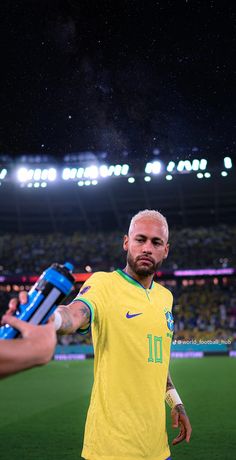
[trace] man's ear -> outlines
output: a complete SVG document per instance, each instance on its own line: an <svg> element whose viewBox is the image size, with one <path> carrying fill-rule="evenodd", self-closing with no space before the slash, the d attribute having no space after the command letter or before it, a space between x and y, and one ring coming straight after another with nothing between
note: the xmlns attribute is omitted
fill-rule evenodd
<svg viewBox="0 0 236 460"><path fill-rule="evenodd" d="M127 253L128 249L128 243L129 239L128 235L124 235L123 242L123 248Z"/></svg>
<svg viewBox="0 0 236 460"><path fill-rule="evenodd" d="M170 246L169 243L167 243L165 248L165 252L164 259L166 259L168 257L169 249Z"/></svg>

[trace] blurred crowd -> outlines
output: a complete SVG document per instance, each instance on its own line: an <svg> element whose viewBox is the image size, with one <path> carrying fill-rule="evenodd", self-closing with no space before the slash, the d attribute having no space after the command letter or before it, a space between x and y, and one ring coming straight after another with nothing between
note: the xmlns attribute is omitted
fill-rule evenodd
<svg viewBox="0 0 236 460"><path fill-rule="evenodd" d="M172 291L174 298L173 313L175 325L173 340L199 340L224 340L232 344L236 339L236 278L227 279L225 286L219 279L213 279L193 281L188 281L188 286L183 282L170 286L167 280L160 282ZM85 336L77 334L69 336L63 336L59 337L59 343L64 345L73 344L88 344L92 343L91 332Z"/></svg>
<svg viewBox="0 0 236 460"><path fill-rule="evenodd" d="M173 313L175 322L174 340L190 340L194 339L215 340L229 340L232 344L236 339L236 277L222 279L216 278L188 280L178 280L178 283L173 280L160 281L168 288L171 289L174 297ZM86 335L82 335L76 333L72 335L59 336L59 343L63 345L74 344L89 344L92 342L90 333ZM7 307L10 296L16 296L17 292L13 290L10 294L0 290L0 316ZM76 295L79 290L81 285L77 283L74 292L69 295L64 303L69 303Z"/></svg>
<svg viewBox="0 0 236 460"><path fill-rule="evenodd" d="M76 272L105 270L110 271L118 267L122 268L125 264L125 256L122 246L123 235L119 232L101 233L83 233L77 232L70 235L57 233L47 234L4 234L0 235L0 275L20 274L29 275L39 274L53 262L63 263L69 261L74 264ZM178 230L172 229L170 235L170 254L163 267L165 269L206 268L234 267L236 263L236 226L221 225L216 227L185 228Z"/></svg>
<svg viewBox="0 0 236 460"><path fill-rule="evenodd" d="M174 297L174 304L173 311L175 322L175 339L189 339L187 340L202 338L206 340L224 339L236 340L236 281L233 277L225 286L221 284L215 284L212 282L206 282L199 280L198 284L194 284L177 288L173 291Z"/></svg>
<svg viewBox="0 0 236 460"><path fill-rule="evenodd" d="M120 265L122 257L122 239L121 235L115 232L106 234L100 233L90 233L84 234L79 232L69 235L57 233L49 234L37 234L15 235L5 234L0 237L0 274L38 274L54 262L63 263L68 260L75 266L75 272L84 272L87 267L91 267L92 271L105 270L110 270Z"/></svg>
<svg viewBox="0 0 236 460"><path fill-rule="evenodd" d="M0 275L38 275L53 262L63 263L69 261L74 264L75 272L106 270L110 271L114 269L125 265L125 255L122 248L122 236L120 232L100 233L83 233L77 232L71 235L57 234L34 234L18 235L6 234L0 235ZM204 280L194 280L186 282L180 280L175 282L173 286L167 286L169 281L164 281L167 287L171 287L174 295L175 339L188 339L203 337L207 339L236 339L236 281L234 277L224 282L216 279L208 282ZM170 269L236 267L236 226L221 225L216 227L173 229L170 234L170 254L163 268ZM10 297L18 294L16 287L6 288L0 284L0 316L6 308ZM59 339L62 344L75 343L91 343L91 335L81 336L75 334L71 336L66 336ZM80 286L76 286L77 291Z"/></svg>

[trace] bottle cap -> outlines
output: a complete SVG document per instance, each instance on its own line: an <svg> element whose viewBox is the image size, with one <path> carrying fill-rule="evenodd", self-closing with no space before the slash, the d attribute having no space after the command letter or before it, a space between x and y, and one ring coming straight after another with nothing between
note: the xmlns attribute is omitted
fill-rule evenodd
<svg viewBox="0 0 236 460"><path fill-rule="evenodd" d="M66 262L64 265L64 267L65 267L71 272L73 272L74 267L70 262Z"/></svg>

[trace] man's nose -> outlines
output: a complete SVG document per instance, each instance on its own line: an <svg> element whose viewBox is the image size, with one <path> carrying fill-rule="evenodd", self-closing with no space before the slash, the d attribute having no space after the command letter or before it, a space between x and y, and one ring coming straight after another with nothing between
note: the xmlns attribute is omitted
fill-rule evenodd
<svg viewBox="0 0 236 460"><path fill-rule="evenodd" d="M151 254L152 252L152 244L151 242L147 240L143 245L142 248L142 252Z"/></svg>

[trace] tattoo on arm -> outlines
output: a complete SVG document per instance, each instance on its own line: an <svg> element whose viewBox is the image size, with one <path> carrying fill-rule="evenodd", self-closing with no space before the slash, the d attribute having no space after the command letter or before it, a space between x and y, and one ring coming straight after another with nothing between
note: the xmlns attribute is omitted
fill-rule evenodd
<svg viewBox="0 0 236 460"><path fill-rule="evenodd" d="M62 323L59 332L62 333L68 333L72 331L73 331L73 318L70 311L67 307L60 307L60 312L62 319Z"/></svg>
<svg viewBox="0 0 236 460"><path fill-rule="evenodd" d="M179 404L175 406L175 409L178 413L186 416L187 415L184 407L183 404Z"/></svg>
<svg viewBox="0 0 236 460"><path fill-rule="evenodd" d="M167 380L166 391L169 391L170 389L174 389L175 387L172 380L169 371L168 373Z"/></svg>
<svg viewBox="0 0 236 460"><path fill-rule="evenodd" d="M82 314L83 312L84 317L87 321L88 323L90 320L90 310L85 304L81 309Z"/></svg>
<svg viewBox="0 0 236 460"><path fill-rule="evenodd" d="M61 326L58 332L61 334L69 334L76 331L76 330L81 327L83 328L89 325L90 319L90 310L88 306L80 302L80 304L75 307L74 303L67 306L63 306L57 307L60 313L62 318Z"/></svg>

